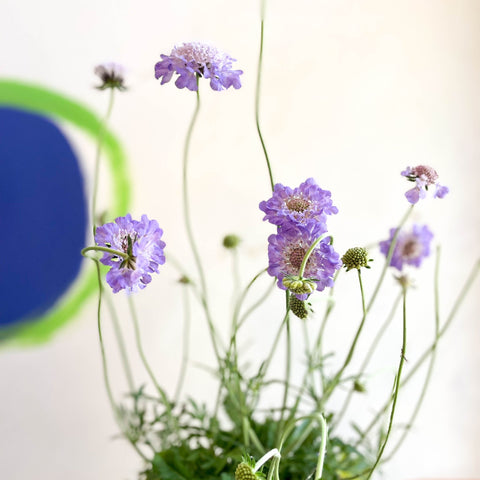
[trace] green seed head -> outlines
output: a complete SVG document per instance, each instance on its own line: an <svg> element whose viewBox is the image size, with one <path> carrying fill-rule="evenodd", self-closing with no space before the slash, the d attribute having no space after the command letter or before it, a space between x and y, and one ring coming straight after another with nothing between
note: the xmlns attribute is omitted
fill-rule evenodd
<svg viewBox="0 0 480 480"><path fill-rule="evenodd" d="M233 234L229 234L224 237L223 242L223 246L228 249L232 249L236 248L239 244L241 240L237 235Z"/></svg>
<svg viewBox="0 0 480 480"><path fill-rule="evenodd" d="M235 480L257 480L257 477L253 469L248 463L244 462L241 462L237 467L235 473Z"/></svg>
<svg viewBox="0 0 480 480"><path fill-rule="evenodd" d="M309 311L308 304L307 302L303 300L299 300L294 294L290 294L290 309L298 318L302 319L306 319L308 316L310 312Z"/></svg>
<svg viewBox="0 0 480 480"><path fill-rule="evenodd" d="M359 269L363 267L370 268L368 262L372 261L368 258L368 253L366 249L361 247L355 247L347 250L341 259L347 271L354 269Z"/></svg>

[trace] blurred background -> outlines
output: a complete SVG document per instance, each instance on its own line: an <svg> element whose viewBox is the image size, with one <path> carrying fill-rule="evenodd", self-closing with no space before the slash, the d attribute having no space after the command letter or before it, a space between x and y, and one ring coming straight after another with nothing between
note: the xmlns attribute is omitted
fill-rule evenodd
<svg viewBox="0 0 480 480"><path fill-rule="evenodd" d="M310 176L331 193L340 213L328 222L338 251L383 240L408 208L403 194L409 187L399 174L407 165L432 164L451 193L444 200L427 200L416 206L413 221L428 224L442 248L440 277L442 322L479 254L478 166L480 155L480 3L475 0L338 1L276 0L266 4L264 59L261 99L261 122L276 181L294 187ZM96 90L95 65L110 60L125 65L127 92L117 94L109 127L124 154L105 153L101 174L99 208L110 222L127 205L134 218L145 213L163 228L168 251L194 272L181 215L181 163L184 139L195 104L195 94L169 84L162 86L154 78L154 64L176 44L191 41L208 42L237 59L234 67L243 70L241 89L215 92L201 82L202 107L191 143L191 196L194 229L207 272L216 323L222 332L227 332L233 292L232 259L221 244L224 234L235 233L242 238L240 268L242 286L267 264L267 237L274 231L263 220L257 204L271 195L268 176L254 121L254 98L260 34L260 1L195 0L45 2L3 0L1 4L0 37L4 47L0 82L9 80L9 89L0 84L0 119L12 126L12 103L22 103L21 110L37 109L35 95L24 101L10 99L12 84L41 86L102 118L107 110L108 93ZM89 132L56 111L59 104L44 97L43 117L53 121L70 147L55 158L70 158L72 181L68 185L55 162L32 162L47 133L36 138L0 134L2 230L2 252L25 278L44 280L30 263L43 252L29 250L13 255L7 239L38 238L39 250L52 245L70 268L31 324L24 325L33 310L22 315L0 310L2 328L22 325L22 340L3 339L0 345L0 477L6 479L134 479L142 466L135 453L118 435L103 384L96 321L95 293L77 294L88 283L89 265L54 241L61 230L77 228L80 232L68 245L92 243L86 224L95 155L95 141ZM416 424L395 458L382 469L388 480L428 478L476 478L480 476L479 370L478 281L440 344L432 384ZM174 391L182 350L182 293L177 270L167 264L149 287L135 296L145 349L158 376L169 393ZM400 317L376 354L367 383L368 397L360 398L352 408L350 419L365 425L391 389L401 345ZM406 371L433 338L433 279L434 255L413 273L417 287L410 292L409 337ZM328 350L342 358L360 318L360 300L354 274L342 277L338 307L326 330ZM208 403L213 379L199 364L214 365L207 329L200 309L193 314L191 365L184 392ZM241 344L249 360L260 358L282 316L284 296L278 290L247 326ZM51 202L53 215L33 226L30 219L11 224L22 212L30 213L40 196L34 195L20 208L18 199L28 171L31 184L37 184L43 202ZM389 277L365 330L361 353L385 316L399 286ZM104 316L105 338L116 398L125 394L126 386L108 315ZM408 417L426 375L424 369L399 399L399 422ZM2 273L2 304L24 304L32 291L13 287L9 275ZM148 381L135 352L130 318L120 316L138 385ZM75 297L75 310L44 331L34 327ZM381 265L381 256L373 249L374 268L363 277L370 293ZM326 296L319 293L313 303L318 314L308 322L320 322ZM14 166L9 152L16 146L29 144ZM73 190L72 214L58 211ZM120 292L114 299L125 312L125 296ZM299 367L303 361L300 346L293 352ZM274 367L283 372L282 354Z"/></svg>

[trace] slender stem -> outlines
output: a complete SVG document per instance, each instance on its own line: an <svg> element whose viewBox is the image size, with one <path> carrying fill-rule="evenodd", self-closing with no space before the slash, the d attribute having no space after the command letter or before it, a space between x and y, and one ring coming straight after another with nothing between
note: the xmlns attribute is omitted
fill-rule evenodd
<svg viewBox="0 0 480 480"><path fill-rule="evenodd" d="M188 180L188 167L190 144L193 131L198 115L200 108L199 79L197 74L196 106L188 128L184 146L183 159L183 172L182 176L183 188L183 208L184 220L187 233L187 237L192 251L200 279L201 297L201 302L206 314L211 338L215 354L219 365L221 364L221 359L217 343L216 329L213 324L208 306L207 289L206 279L199 252L195 240L192 227L190 208Z"/></svg>
<svg viewBox="0 0 480 480"><path fill-rule="evenodd" d="M255 104L255 114L256 126L259 137L261 143L267 166L271 188L273 192L274 187L274 183L272 171L267 151L261 130L260 125L259 114L260 98L261 82L262 70L263 54L264 32L264 21L265 5L265 1L262 1L261 8L261 22L260 43L260 47L258 60L257 75L256 83Z"/></svg>
<svg viewBox="0 0 480 480"><path fill-rule="evenodd" d="M237 330L241 329L240 328L251 314L261 305L263 304L267 297L271 294L275 287L276 279L273 279L273 281L258 300L251 305L240 318L237 325Z"/></svg>
<svg viewBox="0 0 480 480"><path fill-rule="evenodd" d="M405 361L407 332L406 323L406 286L403 289L403 318L402 341L402 346L400 360L398 369L394 384L394 390L392 406L388 427L386 435L382 445L378 453L376 460L367 477L366 480L370 479L374 471L381 459L390 435L392 429L394 416L401 382L401 377L403 366Z"/></svg>
<svg viewBox="0 0 480 480"><path fill-rule="evenodd" d="M136 344L139 355L146 370L149 376L161 398L164 405L169 412L171 412L171 405L165 392L160 386L146 358L141 341L140 334L139 326L134 304L131 295L128 295L127 297L134 329L135 335Z"/></svg>
<svg viewBox="0 0 480 480"><path fill-rule="evenodd" d="M185 285L182 294L183 298L184 312L183 339L183 351L182 358L178 380L177 386L175 391L174 402L176 405L179 400L180 394L184 384L189 357L190 345L190 331L191 319L190 304L188 296L188 291Z"/></svg>
<svg viewBox="0 0 480 480"><path fill-rule="evenodd" d="M121 358L123 367L129 388L130 392L135 392L135 386L126 348L125 343L124 337L120 325L113 303L108 295L105 298L111 316L115 334Z"/></svg>
<svg viewBox="0 0 480 480"><path fill-rule="evenodd" d="M393 305L386 319L377 333L361 365L358 373L355 378L360 378L365 371L374 352L380 341L393 319L399 303L402 298L402 293L400 293L395 300ZM352 386L340 410L335 419L335 423L331 427L332 431L341 421L348 408L350 402L354 391L354 386Z"/></svg>
<svg viewBox="0 0 480 480"><path fill-rule="evenodd" d="M365 303L365 297L362 280L361 273L361 269L357 269L359 283L361 295L362 310L363 314L362 319L359 326L346 358L341 368L335 375L333 379L329 384L324 394L323 403L327 399L341 379L342 375L352 359L355 348L363 328L367 315L367 311Z"/></svg>
<svg viewBox="0 0 480 480"><path fill-rule="evenodd" d="M390 265L391 260L394 252L398 237L399 233L409 217L413 210L414 206L415 205L411 205L401 220L393 236L387 255L384 265L377 283L371 298L367 306L367 312L369 312L373 305L377 296L384 279L387 270Z"/></svg>
<svg viewBox="0 0 480 480"><path fill-rule="evenodd" d="M96 213L96 207L97 197L99 178L100 164L101 150L107 125L109 119L112 111L114 100L114 88L110 88L110 93L108 106L106 115L100 125L97 144L95 160L94 174L93 183L92 200L91 211L91 218L93 229L93 236L95 236L96 228L96 221L95 217Z"/></svg>
<svg viewBox="0 0 480 480"><path fill-rule="evenodd" d="M102 295L103 289L100 268L100 264L98 260L92 259L95 263L97 272L98 286L97 320L97 324L99 339L100 351L101 349L103 376L105 386L110 405L114 415L114 417L119 428L135 450L144 461L149 462L149 461L143 452L139 448L134 441L122 427L119 410L114 400L110 384L108 373L107 363L103 339L101 324L101 315Z"/></svg>
<svg viewBox="0 0 480 480"><path fill-rule="evenodd" d="M325 237L321 236L314 241L305 254L302 260L298 274L299 277L303 277L308 260L311 255L313 251L321 240Z"/></svg>
<svg viewBox="0 0 480 480"><path fill-rule="evenodd" d="M453 320L471 287L472 287L480 270L480 258L474 265L460 291L448 316L443 326L439 331L437 336L433 343L426 349L410 370L403 381L401 387L404 387L423 364L427 358L431 355L440 339L445 333ZM356 442L355 447L359 445L387 410L392 399L388 399L375 416L370 423L362 433L360 437Z"/></svg>
<svg viewBox="0 0 480 480"><path fill-rule="evenodd" d="M389 461L395 454L401 446L417 417L426 395L431 378L436 358L436 350L440 325L439 298L439 287L438 283L439 277L440 253L440 247L437 247L435 268L434 281L434 299L435 321L435 329L434 344L426 376L420 395L414 410L400 438L389 454L384 460L383 463Z"/></svg>

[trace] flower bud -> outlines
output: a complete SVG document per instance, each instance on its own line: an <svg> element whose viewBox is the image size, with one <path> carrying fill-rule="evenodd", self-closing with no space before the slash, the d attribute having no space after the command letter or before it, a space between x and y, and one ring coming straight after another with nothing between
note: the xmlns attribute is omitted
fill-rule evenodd
<svg viewBox="0 0 480 480"><path fill-rule="evenodd" d="M358 270L363 267L370 268L367 262L371 261L368 257L368 252L365 248L359 247L355 247L347 250L341 259L347 271L354 269Z"/></svg>
<svg viewBox="0 0 480 480"><path fill-rule="evenodd" d="M228 249L232 249L236 248L239 244L241 240L237 235L233 234L229 234L224 237L223 242L223 246Z"/></svg>
<svg viewBox="0 0 480 480"><path fill-rule="evenodd" d="M308 304L306 301L298 299L294 294L291 294L290 299L290 309L298 318L302 319L306 319L310 313L308 308Z"/></svg>
<svg viewBox="0 0 480 480"><path fill-rule="evenodd" d="M293 293L301 295L304 294L310 294L315 290L317 286L314 280L309 279L305 279L298 276L288 275L283 278L282 283L285 287Z"/></svg>
<svg viewBox="0 0 480 480"><path fill-rule="evenodd" d="M256 473L255 475L253 468L247 463L245 462L241 462L237 467L235 471L235 480L256 480L257 478Z"/></svg>

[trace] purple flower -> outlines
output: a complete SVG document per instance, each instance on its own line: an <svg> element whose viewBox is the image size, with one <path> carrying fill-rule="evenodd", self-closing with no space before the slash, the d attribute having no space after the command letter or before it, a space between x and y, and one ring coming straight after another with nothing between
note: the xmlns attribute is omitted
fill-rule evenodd
<svg viewBox="0 0 480 480"><path fill-rule="evenodd" d="M401 271L405 263L419 268L422 262L430 253L430 245L433 238L433 234L426 225L422 226L418 225L413 225L412 231L407 232L400 231L393 253L391 260L390 265ZM380 251L387 256L396 228L390 229L390 239L380 242Z"/></svg>
<svg viewBox="0 0 480 480"><path fill-rule="evenodd" d="M279 233L271 235L268 239L269 244L268 249L269 262L268 273L278 279L277 285L284 290L287 288L282 283L284 276L297 276L304 257L306 253L318 236L304 228L300 227L286 230L280 230ZM303 278L312 279L316 284L316 289L322 291L327 287L333 286L333 276L336 270L340 268L342 264L338 254L329 243L330 238L326 237L320 241L311 254L306 264ZM298 298L304 299L309 295L299 295Z"/></svg>
<svg viewBox="0 0 480 480"><path fill-rule="evenodd" d="M116 88L121 91L127 90L124 84L124 68L120 65L113 62L108 62L95 67L94 72L101 80L102 84L96 88L103 90L109 88Z"/></svg>
<svg viewBox="0 0 480 480"><path fill-rule="evenodd" d="M407 169L401 172L401 175L406 177L410 181L415 182L415 187L407 191L405 195L410 204L416 204L421 199L425 198L428 187L433 185L435 187L434 198L443 198L449 191L448 187L440 185L437 181L438 179L438 173L431 167L423 165L420 165L415 167L407 167Z"/></svg>
<svg viewBox="0 0 480 480"><path fill-rule="evenodd" d="M119 217L113 222L102 225L96 229L95 240L96 244L127 254L127 258L106 252L100 261L104 264L112 267L108 272L106 276L107 283L112 287L114 294L123 289L132 292L143 288L152 281L150 273L158 273L158 267L165 263L164 249L165 244L161 239L163 232L155 220L149 220L147 216L143 215L140 222L132 219L128 213L125 217Z"/></svg>
<svg viewBox="0 0 480 480"><path fill-rule="evenodd" d="M337 207L333 206L330 192L322 189L318 186L313 178L309 178L297 188L292 189L281 184L275 184L273 195L269 200L260 202L259 208L266 214L263 220L267 220L271 223L285 229L299 226L308 228L318 234L325 233L327 230L326 223L327 215L336 214L338 211Z"/></svg>
<svg viewBox="0 0 480 480"><path fill-rule="evenodd" d="M197 75L210 80L210 85L213 90L220 91L228 88L232 85L236 90L242 86L239 77L243 72L240 70L232 70L232 63L236 60L226 54L220 52L214 47L205 44L194 42L190 42L174 47L170 55L161 55L162 60L155 65L155 79L161 78L162 85L170 81L174 72L179 75L175 83L178 88L187 88L192 91L197 91L198 87L197 82Z"/></svg>

